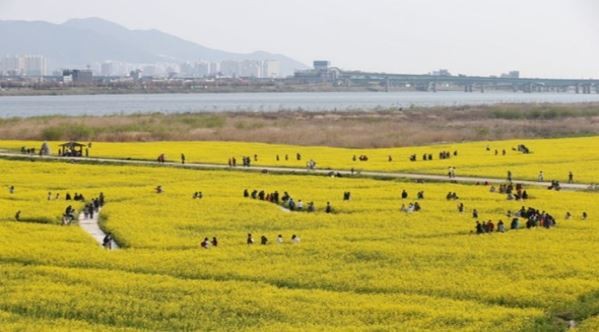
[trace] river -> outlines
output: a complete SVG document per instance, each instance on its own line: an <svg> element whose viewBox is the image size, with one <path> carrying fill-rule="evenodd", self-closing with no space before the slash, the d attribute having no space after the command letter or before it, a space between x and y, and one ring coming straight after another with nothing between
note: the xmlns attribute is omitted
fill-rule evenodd
<svg viewBox="0 0 599 332"><path fill-rule="evenodd" d="M355 110L370 110L378 108L398 107L407 108L413 106L438 106L483 105L505 103L576 103L599 102L599 94L547 93L523 93L489 92L484 93L444 92L328 92L317 93L247 93L169 94L94 95L44 96L12 96L0 97L0 117L26 117L48 115L97 115L147 113L157 112L166 113L199 112L255 111L297 110L312 111Z"/></svg>

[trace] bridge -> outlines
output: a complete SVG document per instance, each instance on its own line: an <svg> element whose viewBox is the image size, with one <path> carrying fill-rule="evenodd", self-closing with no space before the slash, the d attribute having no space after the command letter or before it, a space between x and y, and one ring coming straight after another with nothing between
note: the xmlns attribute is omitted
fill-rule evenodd
<svg viewBox="0 0 599 332"><path fill-rule="evenodd" d="M394 88L410 88L418 90L435 92L439 89L449 88L453 90L462 90L466 92L473 92L477 91L484 92L488 89L499 90L510 90L516 92L520 91L529 93L536 92L570 92L586 94L599 93L599 80L593 79L566 79L544 78L532 78L484 76L449 75L435 75L427 74L423 75L405 74L376 73L357 71L347 71L332 67L323 67L305 71L297 72L293 78L296 82L311 83L330 83L340 86L369 86L387 90Z"/></svg>
<svg viewBox="0 0 599 332"><path fill-rule="evenodd" d="M424 75L369 73L354 71L339 71L337 79L342 81L346 84L354 84L358 85L369 84L373 82L378 82L388 88L392 86L410 86L421 90L434 91L439 87L443 85L449 85L462 87L465 92L482 91L489 88L498 89L510 89L514 91L533 92L566 92L571 90L576 93L590 94L594 92L599 94L599 80L562 79L542 78L487 77L479 76L466 76L462 75L454 76Z"/></svg>

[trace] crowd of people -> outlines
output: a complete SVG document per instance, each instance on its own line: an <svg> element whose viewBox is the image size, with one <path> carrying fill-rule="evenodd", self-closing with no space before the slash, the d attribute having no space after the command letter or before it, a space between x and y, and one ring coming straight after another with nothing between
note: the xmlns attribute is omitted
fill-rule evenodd
<svg viewBox="0 0 599 332"><path fill-rule="evenodd" d="M539 227L550 228L555 227L557 223L554 217L550 214L544 211L541 211L531 207L527 208L523 207L513 215L509 210L507 216L512 218L509 229L514 230L521 229L520 218L526 220L524 226L528 229ZM505 232L506 230L503 220L499 220L496 226L490 219L489 221L485 222L476 221L475 229L477 234L497 232Z"/></svg>
<svg viewBox="0 0 599 332"><path fill-rule="evenodd" d="M248 246L255 244L255 241L251 233L248 233L247 237L246 242ZM301 240L295 233L291 237L290 242L293 244L299 244ZM260 238L260 244L263 245L268 245L269 243L269 239L265 236L267 235L262 235ZM275 243L280 245L285 243L285 241L281 233L276 238Z"/></svg>
<svg viewBox="0 0 599 332"><path fill-rule="evenodd" d="M98 196L85 204L82 210L83 215L85 219L93 219L95 214L99 212L100 208L103 207L105 201L105 197L103 193L100 193ZM65 209L62 218L62 224L67 225L71 224L77 217L77 212L72 205L68 205ZM74 193L74 200L76 201L87 202L82 194ZM66 200L71 200L70 192L65 195ZM48 197L51 197L53 195L49 193Z"/></svg>
<svg viewBox="0 0 599 332"><path fill-rule="evenodd" d="M28 148L24 146L22 146L21 149L21 153L24 154L32 154L30 155L36 154L36 148Z"/></svg>
<svg viewBox="0 0 599 332"><path fill-rule="evenodd" d="M200 248L205 249L214 248L218 247L219 243L215 236L210 240L208 236L204 238L200 243ZM256 242L252 234L248 232L246 240L246 244L249 246L256 244ZM278 234L274 242L275 244L280 245L284 244L286 242L282 234ZM292 244L299 244L301 241L300 237L293 233L289 241ZM261 235L259 241L260 245L267 245L271 242L266 235Z"/></svg>
<svg viewBox="0 0 599 332"><path fill-rule="evenodd" d="M403 212L408 213L417 212L422 210L422 208L419 202L411 202L406 206L403 202L400 208L400 211ZM404 200L409 198L409 194L408 193L404 188L401 193L401 199ZM419 201L424 199L424 191L418 191L416 197Z"/></svg>
<svg viewBox="0 0 599 332"><path fill-rule="evenodd" d="M98 213L99 211L104 205L105 198L103 193L101 192L97 198L93 198L90 202L85 205L83 211L85 220L86 219L93 219L94 217L94 213Z"/></svg>
<svg viewBox="0 0 599 332"><path fill-rule="evenodd" d="M505 184L501 184L496 188L493 184L490 188L490 192L493 193L505 194L508 201L509 200L525 200L529 199L528 192L524 189L522 184L518 183L514 185L513 183L509 183Z"/></svg>
<svg viewBox="0 0 599 332"><path fill-rule="evenodd" d="M472 209L472 216L476 221L475 230L477 234L500 232L506 232L508 228L513 230L525 227L529 229L537 227L551 228L556 226L556 220L551 214L531 207L527 208L523 207L514 214L508 211L509 228L501 219L495 223L491 220L480 222L478 209ZM271 202L291 211L297 211L316 212L314 202L305 203L301 200L295 200L287 191L280 195L278 191L268 192L261 190L252 190L244 189L243 197ZM512 172L508 170L507 175L508 183L490 186L489 192L506 195L507 200L525 201L529 199L529 195L522 185L517 183L512 183ZM102 192L99 197L93 199L84 206L82 213L86 219L93 219L105 202ZM63 224L69 224L76 219L76 212L72 205L68 205L64 212L62 219ZM400 211L408 213L420 211L422 208L418 201L407 203L402 203ZM216 237L209 238L205 237L199 246L205 249L218 246L218 241ZM86 202L85 196L79 193L70 194L66 192L64 200ZM440 151L437 157L442 160L458 156L458 151ZM242 165L249 168L252 162L258 162L258 155L254 154L253 157L247 156L242 157ZM549 190L561 190L559 181L553 180L548 188ZM60 200L60 193L48 192L47 200ZM113 240L112 234L108 233L103 240L105 246L110 246ZM524 153L531 153L525 145L520 145L512 150ZM453 192L447 192L446 200L459 200L457 193ZM354 161L368 161L368 157L364 155L353 156ZM192 199L203 199L203 193L199 191L193 193ZM310 159L306 164L307 169L315 169L316 163ZM260 244L265 245L269 243L269 239L263 234L260 238ZM351 192L347 191L343 193L343 201L351 200ZM545 174L540 170L537 179L540 183L545 181ZM422 154L422 160L428 161L433 159L433 154ZM324 211L331 214L333 210L331 203L327 202ZM449 178L455 177L455 167L451 166L448 171ZM424 200L424 191L419 191L416 195L417 200ZM229 166L236 166L238 161L234 157L229 159ZM571 170L568 174L568 182L572 184L575 178ZM402 200L408 199L409 195L406 190L402 190L401 195ZM255 244L251 234L248 234L247 245ZM294 234L291 238L291 243L299 243L299 238ZM461 201L458 205L458 212L463 213L465 209ZM284 243L283 237L279 234L275 241L279 244ZM35 153L35 148L30 151L23 146L22 153ZM574 216L568 211L565 216L565 220L570 220ZM588 216L587 212L582 212L580 219L587 220ZM21 211L17 211L14 218L18 221L21 217ZM158 162L165 162L165 157L162 153L158 158ZM156 193L163 193L162 186L156 186ZM410 156L410 161L416 161L418 155L414 154ZM302 160L301 153L296 153L296 160ZM181 153L181 163L185 164L185 155ZM10 186L9 191L12 195L15 191L14 186ZM341 174L332 172L332 176L341 176ZM289 155L285 154L284 159L289 161ZM499 155L499 150L495 149L495 155ZM501 153L505 155L507 150L503 149ZM393 161L390 154L387 161ZM278 153L275 160L280 161Z"/></svg>
<svg viewBox="0 0 599 332"><path fill-rule="evenodd" d="M251 167L253 162L258 162L258 155L254 153L253 157L249 156L242 156L241 158L243 167ZM237 159L238 158L234 157L229 158L227 163L229 167L237 167ZM311 159L306 162L306 168L312 170L316 168L316 162ZM299 152L295 154L295 158L298 162L302 160L302 156ZM278 154L276 154L275 158L277 162L281 160L281 156ZM290 159L288 154L285 154L283 158L286 162ZM183 164L185 159L182 159Z"/></svg>
<svg viewBox="0 0 599 332"><path fill-rule="evenodd" d="M70 201L70 200L77 201L85 201L85 198L83 194L80 194L75 192L73 196L71 196L71 194L67 192L65 195L65 200Z"/></svg>
<svg viewBox="0 0 599 332"><path fill-rule="evenodd" d="M84 218L92 218L104 204L104 194L100 193L98 197L91 200L91 201L84 205L82 212L84 214ZM73 221L77 220L77 211L70 203L65 209L61 219L61 225L70 225ZM65 195L65 201L71 201L86 202L84 195L79 193L74 193L72 196L68 191ZM48 201L60 199L60 192L54 193L48 191L47 196ZM20 222L22 211L19 210L15 214L15 220ZM15 186L9 186L9 193L15 194Z"/></svg>
<svg viewBox="0 0 599 332"><path fill-rule="evenodd" d="M458 151L456 150L454 150L452 154L450 151L443 151L439 152L439 159L443 160L450 159L452 156L457 157L458 155ZM430 154L429 156L429 160L433 160L430 158Z"/></svg>
<svg viewBox="0 0 599 332"><path fill-rule="evenodd" d="M512 147L512 151L520 152L526 154L532 153L531 152L531 151L528 147L523 144L520 144L515 147ZM505 156L507 153L508 152L504 149L502 149L501 154L501 155ZM495 148L494 153L496 156L499 155L499 150ZM487 151L491 151L491 147L488 145L487 144L486 149Z"/></svg>
<svg viewBox="0 0 599 332"><path fill-rule="evenodd" d="M266 191L262 190L259 191L255 189L250 192L248 189L244 189L243 194L243 198L249 198L256 199L273 203L279 205L284 208L290 211L303 211L311 213L316 211L315 207L314 202L311 201L306 204L301 200L296 200L291 197L288 192L284 192L281 196L278 191L267 193ZM330 202L327 202L325 209L325 213L332 213L333 211Z"/></svg>
<svg viewBox="0 0 599 332"><path fill-rule="evenodd" d="M438 159L441 160L445 160L450 159L453 155L453 157L457 157L458 155L458 151L456 150L452 152L450 151L442 151L438 153ZM434 159L432 153L425 153L423 154L422 155L422 160L425 161L431 161ZM417 161L417 154L414 154L410 155L409 160L413 162Z"/></svg>

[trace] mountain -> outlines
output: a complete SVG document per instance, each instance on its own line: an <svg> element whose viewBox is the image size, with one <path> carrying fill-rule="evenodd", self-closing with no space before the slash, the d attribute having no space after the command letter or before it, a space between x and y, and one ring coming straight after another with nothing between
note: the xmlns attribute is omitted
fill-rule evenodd
<svg viewBox="0 0 599 332"><path fill-rule="evenodd" d="M264 60L271 59L280 61L282 75L290 75L296 70L308 68L304 64L284 55L260 51L246 54L229 52L209 48L157 30L132 30L112 22L98 18L71 19L62 24L56 24L38 21L0 21L0 54L37 54L47 56L49 68L57 68L69 66L82 66L92 63L103 62L107 60L136 63L179 62L203 60L211 61L234 60Z"/></svg>

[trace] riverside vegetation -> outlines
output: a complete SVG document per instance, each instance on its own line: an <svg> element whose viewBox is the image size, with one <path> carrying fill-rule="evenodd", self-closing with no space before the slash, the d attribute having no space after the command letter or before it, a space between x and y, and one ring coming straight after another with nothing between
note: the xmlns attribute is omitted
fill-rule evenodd
<svg viewBox="0 0 599 332"><path fill-rule="evenodd" d="M494 139L586 136L599 134L599 106L595 104L539 104L517 104L511 105L440 107L431 108L383 109L369 111L319 112L305 112L289 110L277 112L236 112L214 113L114 115L108 116L49 116L26 118L10 118L0 120L0 139L53 140L139 141L174 140L199 140L242 141L302 145L321 145L360 148L387 147L430 144L440 142L456 142Z"/></svg>
<svg viewBox="0 0 599 332"><path fill-rule="evenodd" d="M599 255L599 241L597 193L547 190L541 187L527 188L530 198L527 202L511 201L481 185L387 181L361 178L262 174L231 171L200 171L164 167L118 166L32 161L0 160L1 181L0 202L0 324L3 330L289 330L363 330L560 331L572 320L580 331L596 331L599 327ZM449 161L460 171L468 169L490 176L513 168L515 178L536 174L541 165L549 175L562 176L578 163L576 180L592 181L597 178L597 138L524 142L534 153L518 154L509 150L516 141L475 143L449 147L433 146L392 151L397 163L386 160L389 151L277 146L248 143L227 144L174 142L134 144L93 143L91 153L119 157L152 158L165 150L186 152L188 161L222 162L226 158L255 152L261 164L276 164L275 154L289 154L288 166L303 165L309 157L318 161L318 166L351 167L353 154L369 154L361 168L388 170L402 169L444 171L447 165L436 159L438 151L456 148L460 154ZM68 202L62 200L67 192L93 197L103 191L107 202L101 213L101 228L112 233L123 249L116 251L103 250L77 225L60 226L60 215ZM557 227L512 230L475 236L472 209L477 209L481 220L508 220L507 211L517 211L523 204L547 211L557 218ZM287 212L268 202L242 197L244 189L289 192L296 200L315 201L315 213ZM273 244L247 246L246 233L267 236ZM436 155L433 161L408 162L407 155L427 151ZM202 238L216 236L220 244L207 250L198 247ZM400 205L418 201L423 210L412 213L401 212ZM18 141L1 143L3 149L35 143ZM494 156L494 148L507 148L510 154ZM446 192L457 192L460 200L446 200ZM281 233L286 242L277 246L273 240ZM331 202L334 213L324 213L325 202ZM303 241L292 245L290 235L297 234ZM465 213L457 213L458 201L465 205ZM202 199L192 199L193 192L203 192ZM351 190L351 200L343 200L343 193ZM20 221L14 219L15 210L21 210ZM416 200L418 191L424 191L424 199ZM302 162L295 159L296 150L302 154ZM163 192L157 195L155 186L162 186ZM402 189L410 195L401 199ZM574 217L565 220L567 211Z"/></svg>

